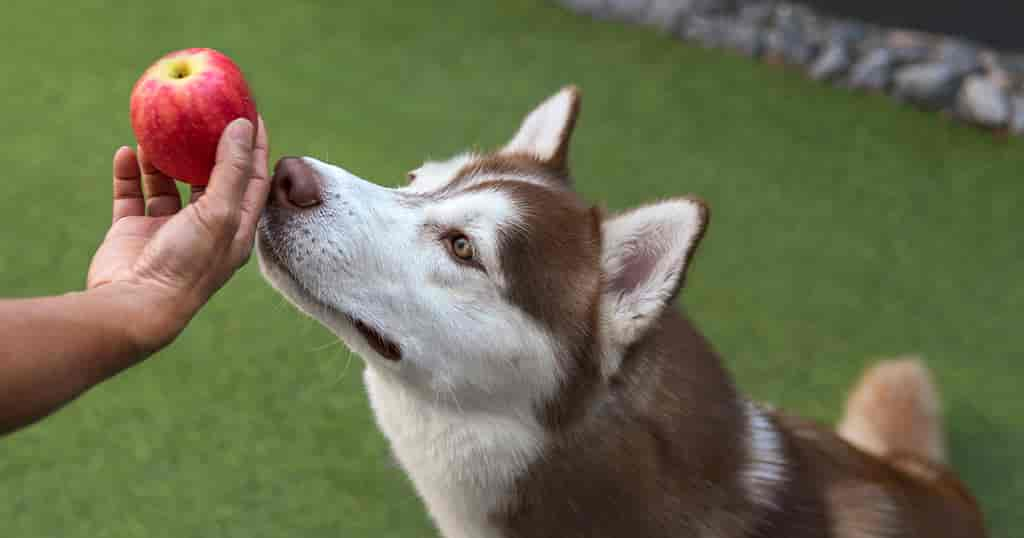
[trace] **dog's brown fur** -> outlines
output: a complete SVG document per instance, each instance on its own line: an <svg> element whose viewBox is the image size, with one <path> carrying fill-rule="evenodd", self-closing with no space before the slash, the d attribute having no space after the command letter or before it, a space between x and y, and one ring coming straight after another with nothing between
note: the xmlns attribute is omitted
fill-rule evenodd
<svg viewBox="0 0 1024 538"><path fill-rule="evenodd" d="M515 504L496 518L513 537L672 537L687 536L769 538L852 538L919 537L977 538L986 536L981 514L972 497L949 470L916 454L893 454L880 458L858 449L825 427L777 412L770 415L781 436L787 472L775 505L767 508L751 501L738 480L746 461L743 413L739 398L716 354L682 314L669 309L641 346L632 351L615 379L591 398L586 415L555 433L555 444L518 484Z"/></svg>
<svg viewBox="0 0 1024 538"><path fill-rule="evenodd" d="M747 453L750 431L744 403L713 349L681 313L668 306L653 327L629 350L614 377L602 380L599 369L597 295L609 283L595 275L596 212L586 213L575 194L560 187L568 186L568 141L580 106L574 101L556 158L548 165L526 156L494 154L473 165L510 174L546 175L557 188L545 192L529 185L512 189L533 214L561 215L539 227L507 257L507 274L530 275L542 268L544 272L524 281L531 297L542 297L543 308L522 297L512 299L573 344L569 383L547 407L548 449L516 483L514 501L491 518L509 537L570 537L863 538L906 537L978 538L986 535L980 511L972 497L941 460L943 453L936 392L924 366L914 361L888 362L867 373L852 395L842 429L846 440L827 428L780 413L765 414L778 437L785 469L771 499L754 499L743 483L743 469L759 455ZM522 263L542 255L544 264ZM586 324L566 326L566 316L573 320Z"/></svg>

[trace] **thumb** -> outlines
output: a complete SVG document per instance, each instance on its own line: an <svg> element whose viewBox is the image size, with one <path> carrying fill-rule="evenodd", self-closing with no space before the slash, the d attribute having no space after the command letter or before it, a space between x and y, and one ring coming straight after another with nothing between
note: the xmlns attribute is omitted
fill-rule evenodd
<svg viewBox="0 0 1024 538"><path fill-rule="evenodd" d="M252 161L254 140L252 123L243 117L230 122L220 137L215 163L205 195L211 198L218 204L226 204L228 208L234 209L240 206L249 181L252 175Z"/></svg>

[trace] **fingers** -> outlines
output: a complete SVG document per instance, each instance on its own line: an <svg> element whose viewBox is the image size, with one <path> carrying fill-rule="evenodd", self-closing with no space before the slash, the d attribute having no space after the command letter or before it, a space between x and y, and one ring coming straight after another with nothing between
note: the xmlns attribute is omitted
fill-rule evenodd
<svg viewBox="0 0 1024 538"><path fill-rule="evenodd" d="M252 244L256 226L267 200L271 184L268 167L269 145L269 139L263 119L260 117L258 121L256 141L252 157L253 170L251 179L245 192L241 206L240 239L246 248Z"/></svg>
<svg viewBox="0 0 1024 538"><path fill-rule="evenodd" d="M156 169L148 159L140 146L137 151L139 163L142 171L143 183L147 197L146 204L147 213L151 216L160 217L173 215L181 209L181 201L179 193L173 179Z"/></svg>
<svg viewBox="0 0 1024 538"><path fill-rule="evenodd" d="M241 203L253 170L253 124L246 119L240 117L229 124L222 135L218 146L216 160L206 192L207 196L215 199L217 203L222 203L236 210Z"/></svg>
<svg viewBox="0 0 1024 538"><path fill-rule="evenodd" d="M219 142L216 161L208 184L204 192L193 191L193 199L197 201L190 206L198 222L207 233L216 240L232 241L238 229L241 214L240 205L252 171L253 136L253 126L247 119L239 118L230 123L224 131Z"/></svg>
<svg viewBox="0 0 1024 538"><path fill-rule="evenodd" d="M190 191L190 196L189 203L194 203L204 194L206 189L206 185L192 185Z"/></svg>
<svg viewBox="0 0 1024 538"><path fill-rule="evenodd" d="M131 148L123 146L115 152L113 160L113 197L112 222L116 222L122 218L130 216L145 216L145 204L143 192L140 183L140 171L136 157Z"/></svg>

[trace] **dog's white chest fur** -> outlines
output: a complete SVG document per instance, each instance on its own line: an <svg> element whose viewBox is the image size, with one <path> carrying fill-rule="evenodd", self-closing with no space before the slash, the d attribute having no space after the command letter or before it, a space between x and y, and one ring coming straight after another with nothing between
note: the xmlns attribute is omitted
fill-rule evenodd
<svg viewBox="0 0 1024 538"><path fill-rule="evenodd" d="M389 440L395 455L410 477L438 527L446 538L498 538L503 534L489 519L489 515L502 508L510 501L515 480L540 453L543 441L540 425L531 425L520 416L516 418L469 412L427 400L412 392L396 381L370 367L364 375L371 403L380 428Z"/></svg>

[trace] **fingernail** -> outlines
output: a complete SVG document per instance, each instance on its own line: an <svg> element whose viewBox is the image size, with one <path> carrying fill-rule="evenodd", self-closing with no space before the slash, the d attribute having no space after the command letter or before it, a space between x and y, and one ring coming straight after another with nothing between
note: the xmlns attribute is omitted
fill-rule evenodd
<svg viewBox="0 0 1024 538"><path fill-rule="evenodd" d="M227 128L226 136L234 143L249 146L252 141L252 134L253 127L251 122L245 118L238 118L230 123Z"/></svg>

